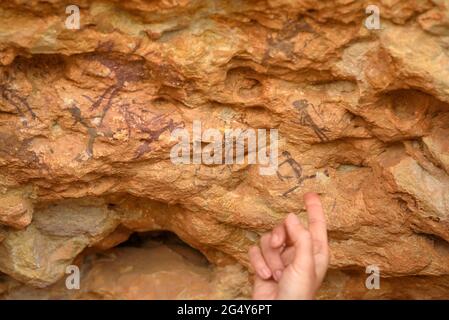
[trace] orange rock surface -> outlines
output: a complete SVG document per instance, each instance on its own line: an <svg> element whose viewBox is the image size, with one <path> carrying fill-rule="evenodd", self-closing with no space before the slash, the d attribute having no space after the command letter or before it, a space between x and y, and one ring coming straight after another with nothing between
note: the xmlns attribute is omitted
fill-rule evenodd
<svg viewBox="0 0 449 320"><path fill-rule="evenodd" d="M345 0L297 1L275 0L227 1L185 0L76 1L80 11L80 30L66 28L68 1L56 0L50 2L13 0L0 2L0 275L0 295L18 298L44 292L51 298L78 296L55 288L64 283L66 267L88 255L89 250L116 252L110 269L97 261L89 272L88 290L97 298L203 298L206 291L214 297L246 298L250 291L247 249L291 211L306 219L302 195L310 190L320 193L327 216L331 253L330 271L318 297L323 298L449 298L449 3L443 0L352 1ZM179 127L191 131L193 120L201 121L204 129L279 129L279 167L276 175L260 176L257 164L173 164L169 153L175 142L170 134ZM193 266L165 247L150 250L158 262L141 263L147 249L114 248L135 232L170 231L204 255L211 265ZM366 266L379 266L382 286L377 291L365 288ZM364 24L368 4L378 5L382 27L369 31ZM220 285L229 274L226 268L232 268L233 280L227 288ZM152 295L157 288L166 288L166 294Z"/></svg>

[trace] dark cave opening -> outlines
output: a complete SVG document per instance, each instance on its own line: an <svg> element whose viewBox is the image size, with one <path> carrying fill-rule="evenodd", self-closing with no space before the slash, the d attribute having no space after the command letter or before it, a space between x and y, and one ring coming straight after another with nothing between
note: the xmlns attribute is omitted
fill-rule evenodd
<svg viewBox="0 0 449 320"><path fill-rule="evenodd" d="M210 263L202 252L185 242L173 232L165 230L157 230L159 231L136 232L132 233L127 240L119 244L110 250L130 247L135 248L156 248L161 246L165 246L169 248L186 259L197 264L204 265L210 265Z"/></svg>
<svg viewBox="0 0 449 320"><path fill-rule="evenodd" d="M151 241L158 242L162 244L169 243L175 243L181 245L190 246L184 242L174 233L170 231L161 230L162 231L136 232L132 233L129 238L125 241L119 244L117 247L143 247L147 241Z"/></svg>

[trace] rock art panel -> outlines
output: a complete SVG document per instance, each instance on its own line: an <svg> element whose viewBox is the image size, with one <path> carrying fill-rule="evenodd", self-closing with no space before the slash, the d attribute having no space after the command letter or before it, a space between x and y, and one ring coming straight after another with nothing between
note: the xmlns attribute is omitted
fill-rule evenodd
<svg viewBox="0 0 449 320"><path fill-rule="evenodd" d="M80 29L70 29L65 26L67 1L57 0L48 3L12 0L0 3L0 278L0 296L7 298L33 296L58 298L68 295L62 288L67 265L90 268L84 257L117 250L113 259L116 272L128 268L117 288L108 281L114 276L97 261L87 275L93 278L84 297L137 299L131 289L137 281L149 285L141 290L154 291L152 278L170 284L159 272L168 266L163 261L173 261L172 275L187 286L190 280L183 273L183 269L199 281L201 293L183 292L181 287L172 288L172 294L142 296L148 298L202 298L207 291L218 297L249 298L251 278L247 249L292 211L305 220L303 194L311 190L320 194L326 214L331 250L330 271L318 297L323 299L370 298L449 298L449 4L443 0L418 1L284 1L280 0L222 1L110 1L80 0ZM260 175L261 163L248 163L252 149L243 145L244 163L197 163L195 149L213 144L214 136L194 137L194 121L201 121L202 129L224 138L226 130L278 130L277 169L270 175ZM120 248L136 233L171 232L206 258L209 264L198 268L163 246L149 254L161 257L161 264L146 268L132 264L147 251ZM188 133L189 164L174 164L170 157L171 150L178 142L173 135L181 129ZM365 288L366 266L378 265L383 285L378 291ZM380 28L370 29L365 26L367 5L377 5L380 13ZM223 287L232 271L232 287Z"/></svg>

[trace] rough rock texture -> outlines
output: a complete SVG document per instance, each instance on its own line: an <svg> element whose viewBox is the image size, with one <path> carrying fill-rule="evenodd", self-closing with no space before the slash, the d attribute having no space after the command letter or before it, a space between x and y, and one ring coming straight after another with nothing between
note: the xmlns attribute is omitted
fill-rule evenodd
<svg viewBox="0 0 449 320"><path fill-rule="evenodd" d="M384 0L380 1L322 0L211 1L203 0L151 1L77 1L81 11L81 30L69 30L64 27L66 1L0 1L0 271L4 273L0 292L25 296L37 290L51 290L65 274L65 267L90 250L107 250L126 240L132 232L169 230L203 254L212 265L206 268L236 268L242 276L236 285L249 287L246 275L247 248L291 211L304 218L303 193L313 190L321 194L329 225L332 267L318 297L322 298L449 298L449 3L444 0ZM205 128L279 128L279 172L272 176L259 176L258 165L174 165L168 156L175 142L169 134L178 127L191 130L193 120L200 120ZM188 266L163 249L151 254L160 255L161 265L133 267L138 271L111 285L111 273L150 253L120 249L110 269L99 264L87 275L94 277L89 289L99 297L136 298L132 283L149 280L155 272L171 265L176 271L189 269L201 289L220 292L220 286L207 287L208 271ZM367 30L363 24L367 4L378 4L382 20L380 30ZM368 290L365 286L365 267L378 264L382 275L381 290ZM248 290L223 296L230 297L247 296ZM179 284L190 281L181 271ZM183 297L178 286L171 297ZM138 290L154 290L151 282ZM188 298L203 297L190 292ZM158 298L149 294L142 298Z"/></svg>
<svg viewBox="0 0 449 320"><path fill-rule="evenodd" d="M48 287L41 289L23 285L16 281L9 279L3 282L4 291L3 298L8 299L140 299L230 299L243 298L249 295L248 274L243 270L243 266L235 265L220 267L211 267L203 255L178 241L172 241L150 240L138 241L134 239L129 246L116 248L106 251L93 251L82 255L76 261L81 267L80 290L66 290L65 278Z"/></svg>

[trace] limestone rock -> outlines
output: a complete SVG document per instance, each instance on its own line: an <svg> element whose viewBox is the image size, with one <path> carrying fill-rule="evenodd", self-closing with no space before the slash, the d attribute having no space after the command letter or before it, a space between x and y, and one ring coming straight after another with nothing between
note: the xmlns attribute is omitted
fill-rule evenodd
<svg viewBox="0 0 449 320"><path fill-rule="evenodd" d="M0 245L0 270L25 283L41 287L54 283L65 274L66 269L83 249L114 230L116 223L113 215L105 208L92 206L88 201L74 204L70 200L62 204L48 206L37 211L32 224L23 230L10 230Z"/></svg>
<svg viewBox="0 0 449 320"><path fill-rule="evenodd" d="M135 232L170 231L201 252L216 268L234 265L248 268L247 249L291 211L306 219L302 195L309 190L320 193L327 216L331 250L331 269L320 298L448 298L449 254L449 46L448 3L442 0L316 1L255 0L249 1L117 1L80 0L80 30L65 27L67 2L59 0L49 2L12 0L0 2L0 270L15 282L38 287L50 286L60 281L66 267L89 252L112 249ZM260 164L173 164L169 155L176 142L171 133L184 128L192 137L193 121L201 121L203 129L279 129L278 171L273 175L259 175ZM368 290L364 285L365 267L378 265L386 290ZM367 5L377 5L382 23L377 31L365 28ZM107 280L111 275L99 267L97 284L107 289L105 295L120 297ZM131 275L136 280L145 273Z"/></svg>
<svg viewBox="0 0 449 320"><path fill-rule="evenodd" d="M186 258L167 247L163 246L149 249L123 248L115 250L113 255L95 262L85 278L85 283L81 283L84 293L79 294L78 298L90 297L90 298L117 299L150 300L159 299L193 299L236 298L230 290L226 290L223 284L219 285L212 270L205 265ZM233 283L235 287L240 287L247 280L241 270L237 268L233 276L238 278ZM229 269L227 280L228 282L233 269ZM231 282L225 284L231 289Z"/></svg>
<svg viewBox="0 0 449 320"><path fill-rule="evenodd" d="M16 228L21 229L25 227L31 223L33 210L33 206L30 200L25 197L23 193L17 192L8 192L0 196L0 224Z"/></svg>
<svg viewBox="0 0 449 320"><path fill-rule="evenodd" d="M155 242L141 247L122 247L99 253L92 253L84 256L81 271L83 275L78 290L67 290L64 278L43 290L25 285L21 285L11 280L3 282L3 286L9 288L2 293L0 286L0 296L4 299L129 299L137 300L172 299L228 299L243 298L248 295L249 282L247 275L242 266L236 265L231 265L224 267L211 267L201 254L183 245L166 245Z"/></svg>

